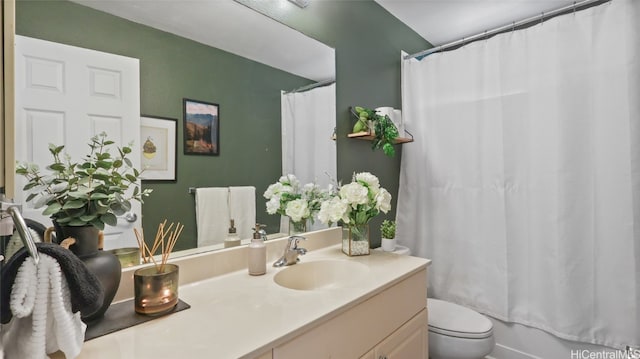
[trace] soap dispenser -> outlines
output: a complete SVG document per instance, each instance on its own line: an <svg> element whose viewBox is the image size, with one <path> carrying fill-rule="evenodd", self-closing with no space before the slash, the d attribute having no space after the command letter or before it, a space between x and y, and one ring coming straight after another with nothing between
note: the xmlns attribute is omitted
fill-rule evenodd
<svg viewBox="0 0 640 359"><path fill-rule="evenodd" d="M248 271L250 275L262 275L266 273L266 247L261 233L261 229L266 226L257 223L255 226L252 240L248 247Z"/></svg>
<svg viewBox="0 0 640 359"><path fill-rule="evenodd" d="M234 225L234 219L230 219L230 226L228 230L228 234L227 237L224 242L224 248L228 248L232 247L239 246L241 241L237 233L236 234L236 229Z"/></svg>

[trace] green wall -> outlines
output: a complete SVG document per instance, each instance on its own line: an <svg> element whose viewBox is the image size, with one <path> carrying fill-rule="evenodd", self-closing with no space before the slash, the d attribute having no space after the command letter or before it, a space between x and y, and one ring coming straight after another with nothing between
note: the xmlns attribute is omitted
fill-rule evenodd
<svg viewBox="0 0 640 359"><path fill-rule="evenodd" d="M378 176L382 186L388 189L394 197L392 213L379 216L371 222L371 234L372 247L379 247L380 240L379 227L383 219L394 219L398 189L400 164L403 146L411 146L411 143L396 147L397 152L395 158L388 158L381 151L371 152L370 142L346 138L356 120L348 112L349 106L357 105L372 108L387 106L401 109L401 96L400 51L415 53L431 47L429 43L372 0L345 1L337 0L311 1L307 8L300 9L292 5L277 7L269 6L270 1L256 0L238 0L246 5L258 10L332 47L336 49L336 83L338 174L343 183L350 182L353 172L368 171Z"/></svg>
<svg viewBox="0 0 640 359"><path fill-rule="evenodd" d="M176 182L143 182L143 187L155 190L143 206L144 228L148 238L152 238L160 221L165 218L185 224L185 228L176 249L190 248L196 246L196 232L194 196L188 193L188 187L255 185L257 194L257 221L268 224L270 233L278 230L279 217L266 215L262 194L270 183L276 182L281 173L280 91L299 87L311 81L208 46L66 1L49 1L18 0L16 12L16 34L137 58L140 60L141 114L178 119L178 176ZM183 115L182 98L194 99L220 104L220 156L183 156Z"/></svg>

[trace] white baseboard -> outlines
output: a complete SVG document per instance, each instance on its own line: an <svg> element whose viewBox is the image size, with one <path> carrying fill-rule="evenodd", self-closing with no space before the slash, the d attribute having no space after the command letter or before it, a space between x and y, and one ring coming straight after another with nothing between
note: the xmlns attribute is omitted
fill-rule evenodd
<svg viewBox="0 0 640 359"><path fill-rule="evenodd" d="M542 359L542 358L511 348L507 346L503 345L497 343L494 348L490 355L485 358L490 359Z"/></svg>

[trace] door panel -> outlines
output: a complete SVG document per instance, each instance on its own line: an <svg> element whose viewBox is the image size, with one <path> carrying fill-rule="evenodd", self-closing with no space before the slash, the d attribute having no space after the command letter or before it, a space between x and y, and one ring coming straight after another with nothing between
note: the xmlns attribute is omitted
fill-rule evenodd
<svg viewBox="0 0 640 359"><path fill-rule="evenodd" d="M139 133L140 124L139 113L139 61L135 59L16 35L15 71L16 79L16 146L16 158L20 161L34 162L44 169L52 160L48 148L49 143L64 144L66 152L76 161L87 155L89 138L104 131L119 147L134 141L133 154L140 154ZM132 201L132 210L137 220L132 222L119 218L117 227L105 227L105 249L127 246L136 246L132 227L141 227L141 205ZM24 206L24 215L48 225L52 224L49 219L41 215L41 211ZM21 189L25 183L24 178L16 178L16 202L23 203L25 196ZM140 158L136 155L130 158L136 168L140 168Z"/></svg>

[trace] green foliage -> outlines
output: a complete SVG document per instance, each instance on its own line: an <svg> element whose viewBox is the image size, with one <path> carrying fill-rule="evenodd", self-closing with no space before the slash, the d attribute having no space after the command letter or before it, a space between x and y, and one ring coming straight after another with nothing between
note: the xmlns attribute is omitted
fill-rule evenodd
<svg viewBox="0 0 640 359"><path fill-rule="evenodd" d="M63 226L81 226L92 225L101 230L107 225L116 226L118 217L131 209L131 199L143 203L143 198L151 193L151 189L140 190L138 182L140 172L131 166L131 160L126 156L132 152L131 148L126 146L118 148L118 155L113 158L108 148L115 143L107 139L105 132L91 138L89 143L90 151L81 162L72 162L69 156L60 157L64 146L49 145L49 149L54 161L46 168L52 173L42 174L37 165L29 163L18 163L16 173L27 178L28 182L23 189L29 193L26 200L33 203L35 208L44 208L43 213Z"/></svg>
<svg viewBox="0 0 640 359"><path fill-rule="evenodd" d="M396 221L384 220L382 223L380 228L381 232L383 238L391 239L395 238L396 228Z"/></svg>
<svg viewBox="0 0 640 359"><path fill-rule="evenodd" d="M391 120L387 115L381 116L374 110L357 106L356 106L353 113L358 119L353 128L353 132L355 133L369 130L368 120L372 122L374 137L372 146L372 150L382 149L386 156L393 157L395 154L394 141L399 135L398 130Z"/></svg>

